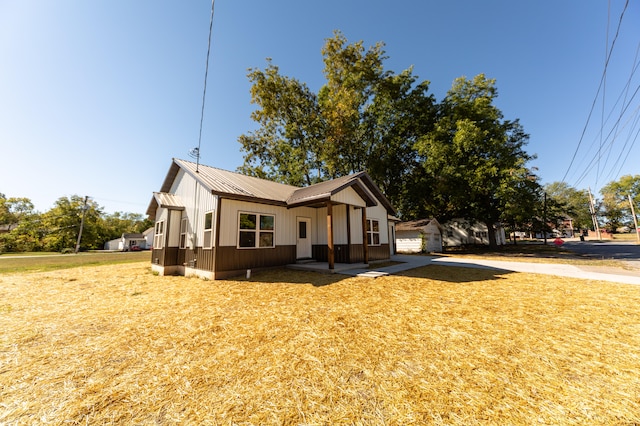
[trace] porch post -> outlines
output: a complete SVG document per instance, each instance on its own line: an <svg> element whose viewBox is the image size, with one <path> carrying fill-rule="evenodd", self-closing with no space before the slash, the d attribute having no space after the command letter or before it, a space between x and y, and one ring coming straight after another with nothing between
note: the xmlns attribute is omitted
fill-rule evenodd
<svg viewBox="0 0 640 426"><path fill-rule="evenodd" d="M330 270L334 270L334 260L335 262L334 253L333 228L332 203L331 201L327 201L327 218L328 248L328 265Z"/></svg>
<svg viewBox="0 0 640 426"><path fill-rule="evenodd" d="M364 263L366 264L370 263L369 262L368 243L367 228L367 224L366 207L362 207L362 225L363 245Z"/></svg>

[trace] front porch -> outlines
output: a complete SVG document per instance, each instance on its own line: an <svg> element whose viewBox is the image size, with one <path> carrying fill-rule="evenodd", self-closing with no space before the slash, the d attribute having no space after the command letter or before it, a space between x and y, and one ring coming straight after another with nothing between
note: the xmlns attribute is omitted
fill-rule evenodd
<svg viewBox="0 0 640 426"><path fill-rule="evenodd" d="M329 262L309 261L286 265L286 267L290 269L319 272L324 273L336 273L346 275L375 278L381 276L398 273L430 264L433 257L420 255L393 255L388 259L367 263L355 263L351 264L345 263L335 263L333 269L329 269ZM390 262L394 263L391 265L387 264ZM381 267L376 267L377 263Z"/></svg>
<svg viewBox="0 0 640 426"><path fill-rule="evenodd" d="M363 263L334 263L331 269L328 262L311 260L309 261L304 261L286 265L287 269L310 271L326 273L340 273L352 269L366 269L370 265Z"/></svg>

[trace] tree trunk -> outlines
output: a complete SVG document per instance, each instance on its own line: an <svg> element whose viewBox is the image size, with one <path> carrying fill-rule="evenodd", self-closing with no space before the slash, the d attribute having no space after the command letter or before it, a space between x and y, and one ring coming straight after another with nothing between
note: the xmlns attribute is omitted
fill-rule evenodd
<svg viewBox="0 0 640 426"><path fill-rule="evenodd" d="M494 222L486 221L485 224L487 227L488 236L489 240L489 247L492 249L497 249L497 245L495 233L495 229L493 223Z"/></svg>

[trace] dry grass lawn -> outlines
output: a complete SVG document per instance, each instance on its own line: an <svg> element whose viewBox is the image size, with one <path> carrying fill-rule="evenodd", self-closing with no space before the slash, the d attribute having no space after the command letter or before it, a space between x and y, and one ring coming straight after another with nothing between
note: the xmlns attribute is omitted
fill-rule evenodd
<svg viewBox="0 0 640 426"><path fill-rule="evenodd" d="M430 266L412 271L406 275L371 279L283 270L255 274L251 281L205 281L193 278L153 276L147 262L0 276L0 425L58 424L365 425L479 424L640 425L640 287L516 273L498 275L492 271Z"/></svg>

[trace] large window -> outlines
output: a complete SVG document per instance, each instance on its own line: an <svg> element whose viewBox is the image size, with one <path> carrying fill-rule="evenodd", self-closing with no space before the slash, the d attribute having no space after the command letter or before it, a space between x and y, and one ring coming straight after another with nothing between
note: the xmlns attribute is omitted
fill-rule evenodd
<svg viewBox="0 0 640 426"><path fill-rule="evenodd" d="M203 248L212 248L213 244L213 211L205 213L204 222Z"/></svg>
<svg viewBox="0 0 640 426"><path fill-rule="evenodd" d="M155 227L154 239L153 248L156 249L161 249L163 248L164 236L164 220L163 220L156 222Z"/></svg>
<svg viewBox="0 0 640 426"><path fill-rule="evenodd" d="M367 237L368 245L373 246L380 246L380 240L379 221L374 219L367 219Z"/></svg>
<svg viewBox="0 0 640 426"><path fill-rule="evenodd" d="M271 248L275 247L275 216L271 215L252 213L240 213L239 214L239 223L238 248Z"/></svg>

